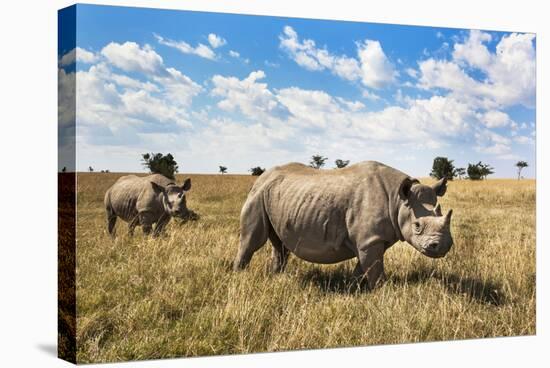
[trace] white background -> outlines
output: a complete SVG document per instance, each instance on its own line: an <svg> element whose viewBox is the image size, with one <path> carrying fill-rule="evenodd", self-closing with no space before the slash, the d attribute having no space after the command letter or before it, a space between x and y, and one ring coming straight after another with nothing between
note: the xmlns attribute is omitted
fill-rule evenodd
<svg viewBox="0 0 550 368"><path fill-rule="evenodd" d="M48 0L44 1L11 1L2 3L0 14L0 147L2 154L0 169L0 336L0 366L56 367L70 365L56 358L57 318L56 281L56 242L57 96L57 9L73 4L68 1ZM537 32L537 332L537 336L357 348L154 361L125 363L126 366L155 367L204 367L211 366L244 367L261 365L271 367L299 364L305 366L390 366L456 367L488 365L502 367L548 365L549 327L548 277L549 251L544 249L548 239L548 224L545 230L548 180L548 148L543 144L548 138L548 108L549 22L543 1L526 0L513 2L469 0L441 1L355 1L341 0L328 2L287 0L211 1L143 1L104 1L102 4L146 6L150 7L303 17L496 30Z"/></svg>

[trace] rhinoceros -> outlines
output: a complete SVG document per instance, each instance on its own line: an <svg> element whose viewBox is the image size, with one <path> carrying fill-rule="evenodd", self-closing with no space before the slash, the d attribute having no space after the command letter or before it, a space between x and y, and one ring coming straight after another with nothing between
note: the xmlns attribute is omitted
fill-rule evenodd
<svg viewBox="0 0 550 368"><path fill-rule="evenodd" d="M272 256L271 267L273 272L283 271L287 262L289 252L306 261L323 264L335 263L354 258L358 260L353 276L362 281L366 279L369 288L374 288L385 280L383 256L386 250L398 241L406 241L424 255L434 258L444 257L451 248L453 241L450 230L452 210L443 216L436 197L445 195L448 179L443 178L431 186L426 185L400 171L375 161L364 161L342 169L320 170L296 163L275 167L261 175L254 184L242 208L240 220L240 246L233 265L235 270L243 269L248 265L254 253L265 244L268 238L272 244Z"/></svg>
<svg viewBox="0 0 550 368"><path fill-rule="evenodd" d="M153 174L143 177L132 175L122 176L106 192L104 201L107 217L108 233L115 237L115 225L118 217L129 223L129 233L133 234L135 226L141 225L145 234L151 234L153 224L156 224L153 235L158 236L172 217L185 218L191 214L186 205L186 194L191 188L191 182L189 178L185 180L182 186L178 186L174 181L160 174Z"/></svg>

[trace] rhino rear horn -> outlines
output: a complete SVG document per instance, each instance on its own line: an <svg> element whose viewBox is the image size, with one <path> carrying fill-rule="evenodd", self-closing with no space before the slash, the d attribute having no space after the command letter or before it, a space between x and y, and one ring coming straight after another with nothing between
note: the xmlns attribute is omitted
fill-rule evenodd
<svg viewBox="0 0 550 368"><path fill-rule="evenodd" d="M441 179L433 185L432 184L432 188L435 192L437 196L442 196L446 193L447 187L447 177L445 177Z"/></svg>

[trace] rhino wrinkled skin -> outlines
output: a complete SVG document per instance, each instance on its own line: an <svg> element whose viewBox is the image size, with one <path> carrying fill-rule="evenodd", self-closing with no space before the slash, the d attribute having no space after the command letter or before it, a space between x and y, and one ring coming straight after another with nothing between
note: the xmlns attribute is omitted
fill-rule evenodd
<svg viewBox="0 0 550 368"><path fill-rule="evenodd" d="M119 178L114 185L107 190L104 201L107 217L107 225L109 233L113 236L115 235L115 225L118 217L129 223L129 233L133 234L135 226L141 225L145 234L151 233L153 224L156 224L153 235L158 236L173 216L184 218L190 214L186 206L186 193L191 187L191 179L186 179L183 185L179 186L172 180L160 174L153 174L145 177L139 177L135 175L128 175Z"/></svg>
<svg viewBox="0 0 550 368"><path fill-rule="evenodd" d="M318 170L296 163L275 167L261 175L254 184L242 209L240 222L241 242L234 264L234 270L244 269L248 264L253 254L269 240L272 244L272 270L277 273L283 270L290 252L309 262L326 264L339 262L356 257L358 261L353 275L359 279L366 279L371 289L385 280L383 258L385 250L398 241L406 241L423 254L433 258L443 257L450 249L453 243L450 231L451 209L444 217L436 198L445 194L447 179L442 179L432 186L422 184L417 180L395 169L374 161L365 161L342 169Z"/></svg>

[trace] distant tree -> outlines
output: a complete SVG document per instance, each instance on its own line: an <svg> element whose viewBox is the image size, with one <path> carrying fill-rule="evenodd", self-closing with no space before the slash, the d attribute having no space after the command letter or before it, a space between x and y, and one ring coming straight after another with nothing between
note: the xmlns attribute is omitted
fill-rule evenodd
<svg viewBox="0 0 550 368"><path fill-rule="evenodd" d="M455 171L455 175L460 179L466 175L466 169L461 167L462 168L456 168Z"/></svg>
<svg viewBox="0 0 550 368"><path fill-rule="evenodd" d="M326 161L329 158L324 157L320 155L313 155L311 160L310 162L310 166L316 169L319 169L324 166Z"/></svg>
<svg viewBox="0 0 550 368"><path fill-rule="evenodd" d="M261 166L257 166L250 169L250 170L253 176L259 176L265 172L265 169L260 167Z"/></svg>
<svg viewBox="0 0 550 368"><path fill-rule="evenodd" d="M344 160L338 159L334 161L337 168L342 168L346 167L349 163L350 161L348 160Z"/></svg>
<svg viewBox="0 0 550 368"><path fill-rule="evenodd" d="M64 166L61 171L63 173L65 173L67 169L66 166Z"/></svg>
<svg viewBox="0 0 550 368"><path fill-rule="evenodd" d="M88 172L94 172L94 170L92 166L89 166L88 170L90 171Z"/></svg>
<svg viewBox="0 0 550 368"><path fill-rule="evenodd" d="M482 179L486 179L488 175L494 174L494 168L487 164L482 164L480 161L479 163L481 166Z"/></svg>
<svg viewBox="0 0 550 368"><path fill-rule="evenodd" d="M219 170L222 175L226 173L227 173L227 167L223 166L219 166Z"/></svg>
<svg viewBox="0 0 550 368"><path fill-rule="evenodd" d="M437 179L441 179L445 177L449 180L453 180L456 175L455 168L453 164L453 160L450 160L446 157L436 157L433 162L432 169L430 176Z"/></svg>
<svg viewBox="0 0 550 368"><path fill-rule="evenodd" d="M468 164L467 172L469 180L481 180L486 179L487 176L492 174L494 173L494 169L489 165L488 164L484 164L480 161L476 164Z"/></svg>
<svg viewBox="0 0 550 368"><path fill-rule="evenodd" d="M523 168L528 167L528 163L525 161L518 161L515 165L518 169L518 180L520 180L521 176L521 172Z"/></svg>
<svg viewBox="0 0 550 368"><path fill-rule="evenodd" d="M104 171L102 168L101 173L105 173L105 169Z"/></svg>
<svg viewBox="0 0 550 368"><path fill-rule="evenodd" d="M105 171L105 173L109 173L110 172L107 168Z"/></svg>
<svg viewBox="0 0 550 368"><path fill-rule="evenodd" d="M178 171L178 165L173 156L169 153L165 155L161 153L146 153L142 155L142 165L149 169L151 173L156 173L161 174L171 179L175 179L175 175Z"/></svg>

